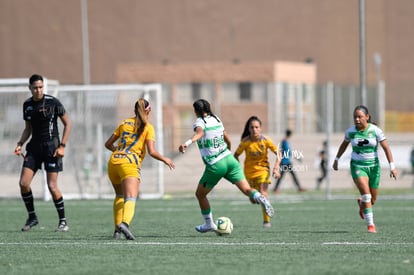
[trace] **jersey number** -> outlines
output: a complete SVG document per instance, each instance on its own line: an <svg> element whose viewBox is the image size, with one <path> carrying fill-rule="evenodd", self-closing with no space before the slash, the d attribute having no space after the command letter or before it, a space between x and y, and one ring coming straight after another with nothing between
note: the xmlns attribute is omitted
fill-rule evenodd
<svg viewBox="0 0 414 275"><path fill-rule="evenodd" d="M121 143L119 143L123 146L120 146L119 151L124 151L129 154L129 150L137 143L138 139L138 135L135 133L131 134L130 132L122 132L121 141ZM127 145L127 140L132 140L132 142L128 147Z"/></svg>

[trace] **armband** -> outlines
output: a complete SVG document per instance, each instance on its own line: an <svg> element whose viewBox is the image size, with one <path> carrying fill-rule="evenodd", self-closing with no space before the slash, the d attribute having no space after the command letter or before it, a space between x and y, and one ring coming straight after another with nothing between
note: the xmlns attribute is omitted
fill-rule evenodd
<svg viewBox="0 0 414 275"><path fill-rule="evenodd" d="M396 169L395 163L394 162L390 162L389 165L390 165L390 169L391 171Z"/></svg>
<svg viewBox="0 0 414 275"><path fill-rule="evenodd" d="M59 146L65 148L66 146L66 144L62 143L60 143Z"/></svg>
<svg viewBox="0 0 414 275"><path fill-rule="evenodd" d="M190 145L193 143L191 139L188 140L183 144L188 147Z"/></svg>
<svg viewBox="0 0 414 275"><path fill-rule="evenodd" d="M338 161L340 159L337 157L335 157L335 161Z"/></svg>
<svg viewBox="0 0 414 275"><path fill-rule="evenodd" d="M17 146L23 147L21 146L23 146L23 142L19 141L18 143L17 141Z"/></svg>

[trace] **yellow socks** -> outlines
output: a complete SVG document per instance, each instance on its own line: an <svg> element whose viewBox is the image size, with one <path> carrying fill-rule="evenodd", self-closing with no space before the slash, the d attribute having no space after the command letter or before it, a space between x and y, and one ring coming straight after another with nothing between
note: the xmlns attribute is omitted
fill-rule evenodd
<svg viewBox="0 0 414 275"><path fill-rule="evenodd" d="M126 224L130 225L135 213L135 209L136 201L135 199L129 199L127 198L124 203L123 213L123 217L122 222L126 223Z"/></svg>
<svg viewBox="0 0 414 275"><path fill-rule="evenodd" d="M123 216L124 200L123 196L119 196L117 195L114 200L113 205L113 214L115 230L116 231L118 230L117 225L118 225L122 222Z"/></svg>

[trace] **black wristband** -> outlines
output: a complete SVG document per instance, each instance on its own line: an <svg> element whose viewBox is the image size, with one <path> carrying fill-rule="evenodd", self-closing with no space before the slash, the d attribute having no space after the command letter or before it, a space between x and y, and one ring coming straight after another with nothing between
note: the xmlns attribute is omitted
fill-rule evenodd
<svg viewBox="0 0 414 275"><path fill-rule="evenodd" d="M17 142L17 146L23 147L21 146L23 146L23 142L19 142L21 141Z"/></svg>
<svg viewBox="0 0 414 275"><path fill-rule="evenodd" d="M65 148L66 146L66 144L62 143L61 142L59 146Z"/></svg>

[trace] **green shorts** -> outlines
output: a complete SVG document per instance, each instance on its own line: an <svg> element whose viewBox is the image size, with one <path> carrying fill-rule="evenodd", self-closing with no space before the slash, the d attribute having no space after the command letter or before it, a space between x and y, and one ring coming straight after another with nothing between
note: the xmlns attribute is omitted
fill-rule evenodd
<svg viewBox="0 0 414 275"><path fill-rule="evenodd" d="M212 188L218 183L221 178L225 178L233 184L242 180L246 178L239 162L235 158L232 154L230 154L216 163L212 165L207 165L203 174L199 182L202 185L207 188Z"/></svg>
<svg viewBox="0 0 414 275"><path fill-rule="evenodd" d="M354 179L361 177L368 177L369 179L369 187L375 189L379 188L380 178L380 172L381 172L379 163L376 165L372 167L364 167L358 166L354 164L351 162L350 168L352 177Z"/></svg>

